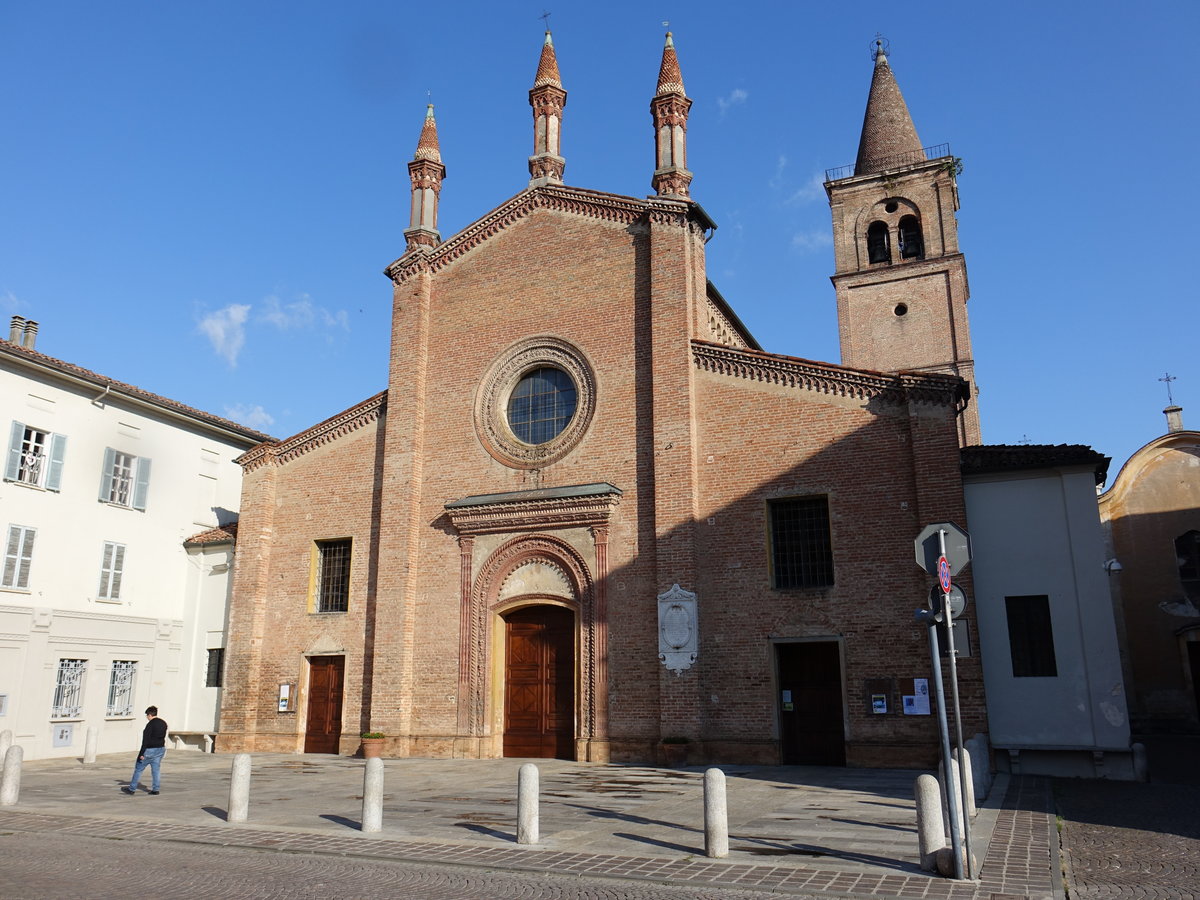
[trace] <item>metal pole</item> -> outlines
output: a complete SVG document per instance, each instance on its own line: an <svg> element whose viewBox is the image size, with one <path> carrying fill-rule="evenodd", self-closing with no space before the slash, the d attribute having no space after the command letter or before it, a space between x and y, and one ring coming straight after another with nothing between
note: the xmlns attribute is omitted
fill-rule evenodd
<svg viewBox="0 0 1200 900"><path fill-rule="evenodd" d="M939 644L937 636L936 621L933 616L926 613L931 648L934 688L937 699L938 719L945 777L950 835L954 861L954 878L963 879L961 848L961 837L959 833L959 814L958 797L951 778L949 734L941 669Z"/></svg>
<svg viewBox="0 0 1200 900"><path fill-rule="evenodd" d="M952 700L953 700L957 751L960 762L958 767L959 781L959 801L964 802L967 795L965 782L966 768L961 761L965 753L963 744L956 664L956 656L953 621L950 606L950 592L942 591L942 614L947 627L947 652L949 660ZM964 812L963 821L965 849L968 873L968 877L974 879L970 816ZM945 557L945 541L947 533L945 529L940 529L939 534L940 556ZM951 766L947 755L945 766L947 785L951 780ZM940 666L940 660L935 657L935 666ZM958 846L956 842L955 851L957 860ZM956 861L956 872L960 867Z"/></svg>

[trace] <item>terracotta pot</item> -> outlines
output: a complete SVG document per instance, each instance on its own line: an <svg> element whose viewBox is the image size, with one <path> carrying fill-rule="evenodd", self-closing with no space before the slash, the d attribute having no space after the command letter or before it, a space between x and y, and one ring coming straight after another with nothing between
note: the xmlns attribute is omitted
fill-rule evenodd
<svg viewBox="0 0 1200 900"><path fill-rule="evenodd" d="M364 759L377 758L381 758L386 738L361 738L361 744L362 754Z"/></svg>

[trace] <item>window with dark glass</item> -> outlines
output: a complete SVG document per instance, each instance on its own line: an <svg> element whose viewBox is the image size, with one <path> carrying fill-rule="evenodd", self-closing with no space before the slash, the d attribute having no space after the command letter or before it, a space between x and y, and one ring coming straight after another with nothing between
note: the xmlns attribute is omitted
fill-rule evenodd
<svg viewBox="0 0 1200 900"><path fill-rule="evenodd" d="M351 539L317 541L318 556L316 612L345 612L348 608L348 599L350 579Z"/></svg>
<svg viewBox="0 0 1200 900"><path fill-rule="evenodd" d="M769 502L771 541L772 584L776 588L815 588L831 586L834 582L834 575L829 520L828 501L826 497L805 497L774 500Z"/></svg>
<svg viewBox="0 0 1200 900"><path fill-rule="evenodd" d="M891 262L890 239L887 224L881 221L875 221L869 227L867 233L868 258L870 263Z"/></svg>
<svg viewBox="0 0 1200 900"><path fill-rule="evenodd" d="M212 648L207 650L207 663L205 681L205 687L221 687L223 683L223 670L224 648Z"/></svg>
<svg viewBox="0 0 1200 900"><path fill-rule="evenodd" d="M1200 596L1200 531L1191 530L1179 536L1175 541L1175 548L1178 565L1179 577L1186 596L1194 599Z"/></svg>
<svg viewBox="0 0 1200 900"><path fill-rule="evenodd" d="M1047 595L1006 596L1005 600L1013 677L1057 677L1057 670L1049 603Z"/></svg>
<svg viewBox="0 0 1200 900"><path fill-rule="evenodd" d="M576 386L568 374L557 368L543 367L531 371L522 376L510 396L508 404L508 421L514 435L525 444L542 444L554 439L567 427L575 413L577 402Z"/></svg>
<svg viewBox="0 0 1200 900"><path fill-rule="evenodd" d="M915 259L922 258L924 254L923 239L919 221L915 216L909 215L901 218L898 226L901 257L908 259Z"/></svg>

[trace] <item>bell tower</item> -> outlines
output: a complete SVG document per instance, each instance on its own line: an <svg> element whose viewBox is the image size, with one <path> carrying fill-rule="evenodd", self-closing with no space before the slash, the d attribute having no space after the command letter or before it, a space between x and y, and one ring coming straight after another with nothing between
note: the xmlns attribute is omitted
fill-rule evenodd
<svg viewBox="0 0 1200 900"><path fill-rule="evenodd" d="M959 437L962 447L980 443L981 438L967 308L969 292L965 261L958 247L956 213L959 206L956 177L962 165L945 144L923 148L880 39L876 41L873 76L855 165L827 172L825 185L832 213L835 260L835 284L842 365L888 372L909 371L946 373L962 377L970 386L970 398L959 415Z"/></svg>

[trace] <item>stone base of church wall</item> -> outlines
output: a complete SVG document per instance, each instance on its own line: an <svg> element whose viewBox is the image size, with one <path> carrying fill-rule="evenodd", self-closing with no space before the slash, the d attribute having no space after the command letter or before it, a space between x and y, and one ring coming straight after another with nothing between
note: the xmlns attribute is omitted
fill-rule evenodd
<svg viewBox="0 0 1200 900"><path fill-rule="evenodd" d="M848 767L874 768L937 769L939 757L939 750L935 744L924 742L920 743L848 741L846 745L846 761Z"/></svg>

